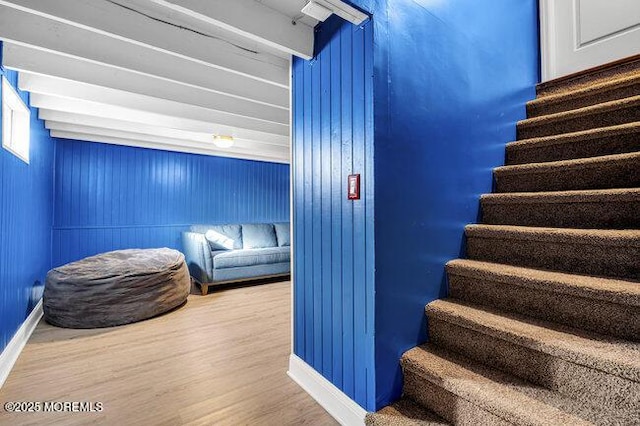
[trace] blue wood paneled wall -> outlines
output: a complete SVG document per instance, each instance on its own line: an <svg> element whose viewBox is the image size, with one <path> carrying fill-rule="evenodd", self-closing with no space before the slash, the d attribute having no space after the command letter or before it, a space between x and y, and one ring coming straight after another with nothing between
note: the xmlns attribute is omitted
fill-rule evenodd
<svg viewBox="0 0 640 426"><path fill-rule="evenodd" d="M55 163L55 208L53 238L53 263L58 265L105 251L126 248L170 247L180 249L180 232L197 223L245 223L289 220L289 165L233 159L59 139Z"/></svg>
<svg viewBox="0 0 640 426"><path fill-rule="evenodd" d="M374 409L375 399L373 334L374 326L373 174L373 110L372 69L373 37L371 21L359 29L333 16L315 33L319 54L311 61L293 59L293 129L294 231L295 235L294 258L294 352L364 408ZM346 194L347 176L353 173L361 173L362 200L349 201Z"/></svg>
<svg viewBox="0 0 640 426"><path fill-rule="evenodd" d="M51 265L51 231L53 212L52 201L54 142L42 122L37 117L37 109L31 108L30 164L26 164L20 159L4 149L0 148L0 352L4 349L39 299L41 294L42 286L33 286L37 282L44 283L44 278ZM0 69L0 73L6 77L17 88L17 72ZM21 91L21 96L28 105L28 94Z"/></svg>

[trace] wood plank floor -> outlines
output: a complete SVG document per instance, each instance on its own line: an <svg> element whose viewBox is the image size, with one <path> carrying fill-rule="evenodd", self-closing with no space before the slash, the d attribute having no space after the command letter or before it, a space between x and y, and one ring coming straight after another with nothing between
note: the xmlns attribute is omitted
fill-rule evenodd
<svg viewBox="0 0 640 426"><path fill-rule="evenodd" d="M290 282L280 282L255 286L222 290L206 296L191 295L186 305L171 313L149 320L125 326L93 330L73 330L54 327L41 321L0 392L0 403L11 401L101 401L104 407L100 413L7 413L0 408L0 425L74 425L83 424L140 425L335 425L335 421L286 374L290 349Z"/></svg>

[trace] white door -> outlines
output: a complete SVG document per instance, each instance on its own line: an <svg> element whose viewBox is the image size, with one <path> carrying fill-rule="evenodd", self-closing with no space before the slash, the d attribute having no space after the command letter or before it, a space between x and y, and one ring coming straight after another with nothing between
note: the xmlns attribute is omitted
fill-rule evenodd
<svg viewBox="0 0 640 426"><path fill-rule="evenodd" d="M540 4L542 80L545 81L590 68L640 53L640 0L540 0Z"/></svg>

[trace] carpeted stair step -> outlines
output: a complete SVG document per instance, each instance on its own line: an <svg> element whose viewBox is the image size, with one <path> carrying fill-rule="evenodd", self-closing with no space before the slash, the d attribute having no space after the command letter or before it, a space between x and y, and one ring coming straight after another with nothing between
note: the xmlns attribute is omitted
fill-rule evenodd
<svg viewBox="0 0 640 426"><path fill-rule="evenodd" d="M446 267L448 279L450 298L492 307L544 320L631 340L640 341L640 283L606 278L591 277L464 259L457 259L447 263Z"/></svg>
<svg viewBox="0 0 640 426"><path fill-rule="evenodd" d="M507 143L506 148L506 165L548 162L609 155L640 151L640 122L634 122L620 125L544 137L528 139Z"/></svg>
<svg viewBox="0 0 640 426"><path fill-rule="evenodd" d="M550 162L515 165L494 168L495 192L530 192L576 190L640 187L640 152L632 152L598 157Z"/></svg>
<svg viewBox="0 0 640 426"><path fill-rule="evenodd" d="M635 281L640 280L640 230L591 230L555 228L526 227L503 225L467 225L465 229L468 257L474 260L553 270L586 275L614 277Z"/></svg>
<svg viewBox="0 0 640 426"><path fill-rule="evenodd" d="M640 413L640 344L611 339L601 335L583 332L579 330L484 307L479 307L450 299L433 301L425 307L428 318L430 342L437 346L462 355L585 403L595 403L613 410Z"/></svg>
<svg viewBox="0 0 640 426"><path fill-rule="evenodd" d="M571 91L547 96L530 101L526 105L527 113L527 117L530 118L567 111L634 96L640 95L640 75L627 75L620 78L602 81L594 84Z"/></svg>
<svg viewBox="0 0 640 426"><path fill-rule="evenodd" d="M640 55L636 55L622 60L610 63L563 77L541 83L536 86L536 93L538 98L573 91L608 80L618 79L633 75L640 75Z"/></svg>
<svg viewBox="0 0 640 426"><path fill-rule="evenodd" d="M633 414L616 410L610 410L577 401L550 390L537 386L511 375L490 368L463 356L427 344L412 349L404 354L401 361L405 379L404 394L454 424L477 425L615 425L632 424Z"/></svg>
<svg viewBox="0 0 640 426"><path fill-rule="evenodd" d="M563 228L640 229L640 188L570 191L554 192L538 192L486 194L481 196L482 222L486 224L557 227Z"/></svg>
<svg viewBox="0 0 640 426"><path fill-rule="evenodd" d="M640 96L635 96L568 111L523 120L517 123L517 140L554 135L616 125L633 122L640 121Z"/></svg>
<svg viewBox="0 0 640 426"><path fill-rule="evenodd" d="M393 404L386 407L374 413L368 413L365 418L365 425L370 426L445 426L450 425L438 416L411 400L407 398L402 398Z"/></svg>

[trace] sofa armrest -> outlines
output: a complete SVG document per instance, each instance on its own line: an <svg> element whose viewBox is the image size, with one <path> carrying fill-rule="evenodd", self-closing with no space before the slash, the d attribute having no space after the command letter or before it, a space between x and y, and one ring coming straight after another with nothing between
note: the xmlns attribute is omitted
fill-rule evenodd
<svg viewBox="0 0 640 426"><path fill-rule="evenodd" d="M182 232L182 244L185 257L191 276L200 283L208 283L212 281L212 266L213 262L209 245L203 234L192 232Z"/></svg>

